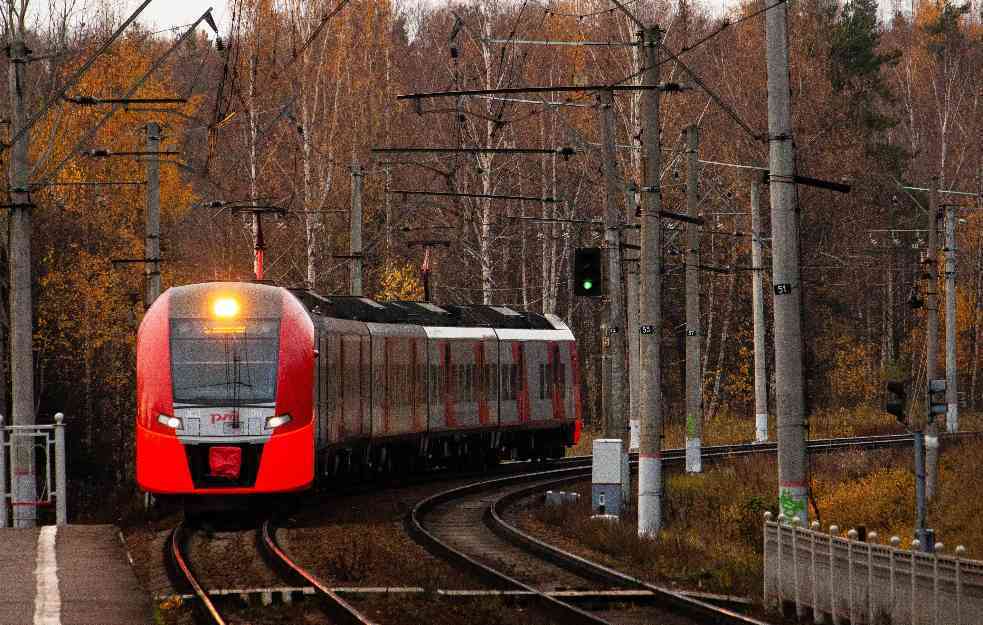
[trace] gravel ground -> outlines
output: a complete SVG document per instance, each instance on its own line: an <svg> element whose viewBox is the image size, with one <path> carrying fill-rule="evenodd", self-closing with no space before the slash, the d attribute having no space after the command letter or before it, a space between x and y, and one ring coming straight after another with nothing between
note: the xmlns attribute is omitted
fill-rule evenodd
<svg viewBox="0 0 983 625"><path fill-rule="evenodd" d="M283 550L330 586L415 586L430 589L472 589L484 586L428 553L407 535L403 521L415 503L432 494L484 478L478 477L440 477L421 483L423 478L414 478L409 484L386 486L370 483L348 492L311 495L306 503L280 522L277 538ZM260 557L256 544L255 521L242 520L237 528L226 525L215 527L210 537L198 530L189 542L189 560L206 588L237 588L294 585L296 580L283 581ZM538 622L519 607L510 607L496 601L393 597L357 599L358 607L385 625L429 623L480 625L505 622L520 624ZM177 511L162 518L124 529L124 536L135 562L136 576L152 596L163 598L174 593L164 560L165 544L171 531L183 518ZM293 606L239 607L236 601L227 601L219 606L233 623L329 623L309 598ZM167 625L190 625L193 621L189 604L155 602L159 620Z"/></svg>

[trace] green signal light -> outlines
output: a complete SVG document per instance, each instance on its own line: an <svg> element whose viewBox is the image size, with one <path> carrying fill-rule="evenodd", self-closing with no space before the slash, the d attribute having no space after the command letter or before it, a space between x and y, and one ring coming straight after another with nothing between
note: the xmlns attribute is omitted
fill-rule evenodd
<svg viewBox="0 0 983 625"><path fill-rule="evenodd" d="M593 282L590 280L584 280L582 284L584 290L591 290L593 287Z"/></svg>

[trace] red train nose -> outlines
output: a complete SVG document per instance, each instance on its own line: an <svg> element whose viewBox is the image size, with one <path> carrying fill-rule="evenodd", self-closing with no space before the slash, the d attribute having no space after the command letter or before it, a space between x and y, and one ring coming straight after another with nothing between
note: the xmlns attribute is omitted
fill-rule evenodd
<svg viewBox="0 0 983 625"><path fill-rule="evenodd" d="M219 446L209 448L209 465L211 476L232 479L238 479L240 474L242 462L242 451L241 447Z"/></svg>

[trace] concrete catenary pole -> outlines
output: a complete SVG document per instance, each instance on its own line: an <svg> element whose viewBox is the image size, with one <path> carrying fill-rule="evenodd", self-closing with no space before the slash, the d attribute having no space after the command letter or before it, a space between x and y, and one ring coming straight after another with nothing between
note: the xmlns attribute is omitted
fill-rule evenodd
<svg viewBox="0 0 983 625"><path fill-rule="evenodd" d="M32 231L31 199L28 192L29 174L28 150L30 138L30 131L21 132L27 120L25 101L27 54L24 38L25 14L18 15L12 10L8 15L8 26L12 34L12 40L8 52L10 60L8 74L11 113L10 136L20 136L11 149L9 172L10 198L9 244L10 292L11 401L12 405L11 424L17 426L35 425L32 332L31 243ZM14 528L34 528L36 521L36 481L33 444L18 444L12 450L12 502L22 504L13 506Z"/></svg>
<svg viewBox="0 0 983 625"><path fill-rule="evenodd" d="M660 346L662 319L661 298L662 243L660 173L661 163L660 126L660 90L645 90L641 97L643 161L643 205L641 221L640 286L640 311L639 328L642 371L640 380L641 394L641 414L639 459L638 532L640 536L656 535L662 528L663 475L661 454L663 430L661 392L661 363ZM647 68L644 77L645 84L652 86L658 85L660 71L659 62L662 33L658 25L644 29L643 33Z"/></svg>
<svg viewBox="0 0 983 625"><path fill-rule="evenodd" d="M147 181L147 203L145 215L145 247L144 251L145 267L145 308L149 308L159 296L161 291L160 256L160 163L159 156L161 136L161 128L159 124L152 122L146 125L147 141L146 149L149 154L146 161Z"/></svg>
<svg viewBox="0 0 983 625"><path fill-rule="evenodd" d="M947 405L946 422L947 431L953 433L958 431L957 347L956 342L957 337L956 260L957 245L956 236L957 215L955 206L948 206L946 210L945 237L945 286L946 346L946 401Z"/></svg>
<svg viewBox="0 0 983 625"><path fill-rule="evenodd" d="M778 425L778 472L780 509L787 518L798 515L803 527L808 527L808 491L806 455L801 322L801 287L799 265L799 223L794 175L795 149L792 135L787 32L787 4L780 4L768 11L766 20L768 99L768 127L773 265L776 402Z"/></svg>
<svg viewBox="0 0 983 625"><path fill-rule="evenodd" d="M757 172L752 179L750 194L751 203L752 251L752 288L754 367L755 417L755 442L768 442L768 404L767 377L765 307L763 283L764 283L764 271L763 246L764 232L760 204L760 183Z"/></svg>
<svg viewBox="0 0 983 625"><path fill-rule="evenodd" d="M626 305L627 311L626 338L628 342L629 399L630 449L637 450L639 444L640 406L640 365L639 334L635 329L639 324L639 277L638 264L633 262L634 271L626 270ZM634 225L638 223L637 211L638 207L637 188L633 183L626 186L626 198L627 222ZM629 229L624 237L628 245L639 246L640 234L637 229Z"/></svg>
<svg viewBox="0 0 983 625"><path fill-rule="evenodd" d="M686 362L686 471L690 473L702 473L701 443L703 424L703 399L702 395L703 379L701 352L702 334L700 312L700 226L693 222L687 222L686 228L687 244L685 258L685 284L686 334L685 356ZM692 124L685 129L687 145L687 214L694 219L698 217L699 205L698 185L699 181L699 128Z"/></svg>
<svg viewBox="0 0 983 625"><path fill-rule="evenodd" d="M7 488L6 490L7 478L6 447L6 432L3 414L0 414L0 528L6 528L8 525L8 517Z"/></svg>
<svg viewBox="0 0 983 625"><path fill-rule="evenodd" d="M362 284L363 265L362 252L363 245L362 240L362 201L364 174L357 162L352 167L351 223L350 246L350 268L351 273L350 280L350 292L354 297L363 295Z"/></svg>
<svg viewBox="0 0 983 625"><path fill-rule="evenodd" d="M937 271L938 249L938 178L932 178L929 195L928 236L928 250L924 261L927 271L926 304L926 382L936 379L937 373L939 328L938 279ZM928 416L925 428L925 487L926 499L931 501L934 496L937 481L938 459L938 428L935 417L931 413L931 403L928 392L926 392L925 412Z"/></svg>
<svg viewBox="0 0 983 625"><path fill-rule="evenodd" d="M628 387L628 380L626 375L625 322L625 301L622 281L621 236L623 221L618 206L618 197L622 194L617 179L616 158L614 142L613 93L609 90L601 91L599 108L604 171L606 184L605 203L605 243L607 250L608 331L610 355L610 388L605 391L608 395L608 413L606 417L606 437L611 438L620 438L624 440L624 450L628 449L626 392Z"/></svg>

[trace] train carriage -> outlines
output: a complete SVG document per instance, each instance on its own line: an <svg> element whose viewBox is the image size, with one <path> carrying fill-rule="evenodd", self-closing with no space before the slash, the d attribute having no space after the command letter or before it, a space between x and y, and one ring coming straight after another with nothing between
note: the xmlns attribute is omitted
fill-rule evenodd
<svg viewBox="0 0 983 625"><path fill-rule="evenodd" d="M464 460L493 461L501 457L557 457L578 438L580 429L579 377L574 336L559 319L492 306L441 306L416 302L384 303L361 297L329 297L257 283L210 283L171 288L148 310L137 337L137 480L146 492L175 495L235 495L299 491L310 487L319 477Z"/></svg>

